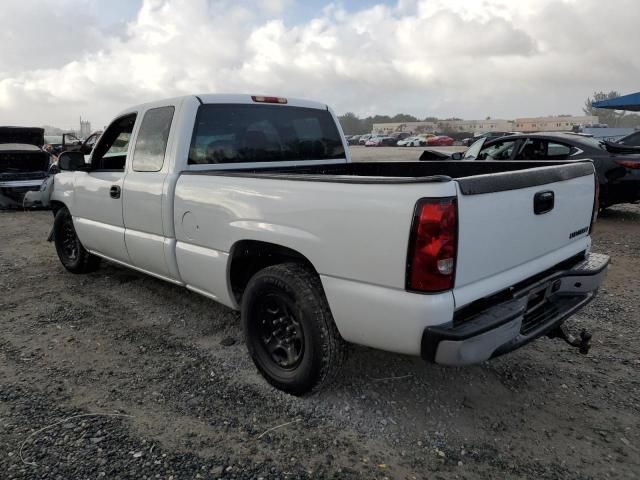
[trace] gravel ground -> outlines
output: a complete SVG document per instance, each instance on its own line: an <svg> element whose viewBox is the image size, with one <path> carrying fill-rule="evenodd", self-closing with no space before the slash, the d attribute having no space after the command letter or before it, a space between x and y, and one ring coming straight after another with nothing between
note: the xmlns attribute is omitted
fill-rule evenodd
<svg viewBox="0 0 640 480"><path fill-rule="evenodd" d="M374 147L352 146L349 148L352 160L353 162L375 161L417 161L425 149L436 151L448 154L459 151L465 151L466 147L461 146L443 147Z"/></svg>
<svg viewBox="0 0 640 480"><path fill-rule="evenodd" d="M597 225L594 250L610 254L614 260L600 297L569 322L575 328L587 327L594 332L594 348L584 357L558 340L542 339L509 355L475 367L451 368L428 365L418 359L356 347L337 385L305 399L292 397L270 388L260 377L246 355L237 314L181 288L108 264L87 277L69 274L59 264L53 246L45 241L52 220L50 212L0 212L0 470L2 479L159 478L288 478L575 479L638 478L640 467L640 349L638 293L640 285L640 208L628 206L607 211Z"/></svg>

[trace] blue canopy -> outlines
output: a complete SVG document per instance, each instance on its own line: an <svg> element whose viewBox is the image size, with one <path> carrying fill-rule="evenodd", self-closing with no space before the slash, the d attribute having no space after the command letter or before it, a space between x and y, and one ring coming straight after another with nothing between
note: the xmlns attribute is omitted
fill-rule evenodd
<svg viewBox="0 0 640 480"><path fill-rule="evenodd" d="M612 109L617 110L640 111L640 92L630 94L611 99L596 102L592 102L592 106L595 108Z"/></svg>

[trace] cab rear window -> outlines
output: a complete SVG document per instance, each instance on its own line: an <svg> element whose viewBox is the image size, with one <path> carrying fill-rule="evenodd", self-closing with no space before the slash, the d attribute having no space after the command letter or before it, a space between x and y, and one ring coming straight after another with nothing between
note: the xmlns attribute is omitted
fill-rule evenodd
<svg viewBox="0 0 640 480"><path fill-rule="evenodd" d="M345 156L344 148L334 120L329 111L311 108L271 105L213 104L200 106L196 119L189 155L189 164L211 164L268 162L341 159Z"/></svg>

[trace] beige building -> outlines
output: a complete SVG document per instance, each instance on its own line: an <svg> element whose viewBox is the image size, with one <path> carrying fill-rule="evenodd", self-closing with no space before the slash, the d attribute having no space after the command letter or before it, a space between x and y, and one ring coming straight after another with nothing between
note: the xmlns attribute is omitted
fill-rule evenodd
<svg viewBox="0 0 640 480"><path fill-rule="evenodd" d="M374 124L372 133L381 134L390 134L396 132L406 132L414 134L422 133L461 132L482 133L494 131L509 131L525 132L548 131L571 131L574 125L580 125L598 123L598 116L551 116L543 117L518 118L514 120L496 119L474 120L443 120L436 122L418 122L386 123Z"/></svg>
<svg viewBox="0 0 640 480"><path fill-rule="evenodd" d="M599 121L598 116L550 116L548 117L517 118L515 121L515 130L524 132L547 131L571 131L573 126L598 123Z"/></svg>
<svg viewBox="0 0 640 480"><path fill-rule="evenodd" d="M437 130L438 126L437 123L431 122L405 122L401 123L386 123L374 124L373 127L372 133L381 134L390 134L396 132L406 132L414 134L423 133L431 133Z"/></svg>

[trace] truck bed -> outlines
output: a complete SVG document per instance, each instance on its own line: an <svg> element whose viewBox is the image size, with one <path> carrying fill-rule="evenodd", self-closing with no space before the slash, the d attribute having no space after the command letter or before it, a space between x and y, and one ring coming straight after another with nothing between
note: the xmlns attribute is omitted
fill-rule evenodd
<svg viewBox="0 0 640 480"><path fill-rule="evenodd" d="M500 191L555 182L589 174L594 170L589 160L576 162L556 161L476 161L472 162L454 161L410 162L366 162L303 166L221 170L216 169L182 172L189 175L215 175L260 178L274 178L286 180L333 182L344 183L415 183L444 182L458 179L463 194L483 193L483 191ZM483 178L479 176L509 172L520 172L516 175L500 175L499 185L495 175ZM526 173L520 171L528 169L533 171Z"/></svg>

